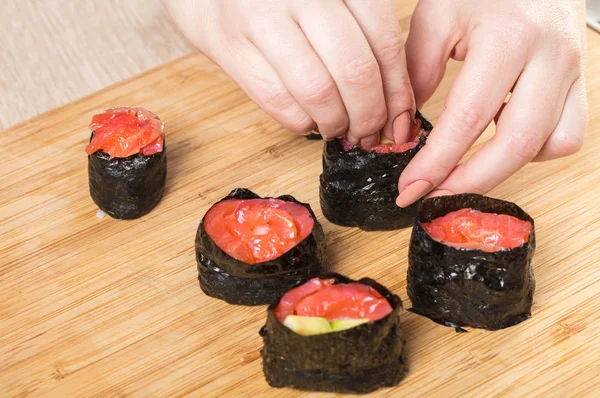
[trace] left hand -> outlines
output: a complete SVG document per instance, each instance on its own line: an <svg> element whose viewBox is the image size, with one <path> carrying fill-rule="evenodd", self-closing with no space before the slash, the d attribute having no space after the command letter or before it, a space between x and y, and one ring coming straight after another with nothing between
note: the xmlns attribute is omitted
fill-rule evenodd
<svg viewBox="0 0 600 398"><path fill-rule="evenodd" d="M398 205L404 208L426 194L432 196L465 192L486 193L531 161L543 161L573 154L582 146L587 120L587 102L585 88L585 8L583 0L457 0L453 1L421 0L413 15L406 45L408 68L418 109L431 96L441 81L449 57L465 62L451 89L442 112L425 146L413 159L400 177ZM464 163L456 165L495 117L497 121L496 134ZM504 101L510 91L512 95L504 107Z"/></svg>

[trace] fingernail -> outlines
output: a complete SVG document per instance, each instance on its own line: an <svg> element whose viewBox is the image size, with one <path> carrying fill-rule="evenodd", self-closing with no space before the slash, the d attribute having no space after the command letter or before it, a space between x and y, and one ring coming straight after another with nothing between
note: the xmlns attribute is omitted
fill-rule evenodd
<svg viewBox="0 0 600 398"><path fill-rule="evenodd" d="M407 207L429 192L434 187L430 182L423 180L417 180L406 187L399 195L396 200L397 205L402 208Z"/></svg>
<svg viewBox="0 0 600 398"><path fill-rule="evenodd" d="M425 196L428 198L440 196L448 196L456 194L448 190L441 189L437 189L431 192L427 195Z"/></svg>
<svg viewBox="0 0 600 398"><path fill-rule="evenodd" d="M392 126L393 132L394 141L399 144L405 143L410 141L410 134L411 116L408 110L397 117L394 121Z"/></svg>

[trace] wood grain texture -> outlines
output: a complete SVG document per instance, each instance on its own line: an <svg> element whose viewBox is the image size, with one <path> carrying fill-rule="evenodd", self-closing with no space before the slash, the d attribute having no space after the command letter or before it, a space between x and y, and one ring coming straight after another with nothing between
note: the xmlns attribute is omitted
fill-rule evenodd
<svg viewBox="0 0 600 398"><path fill-rule="evenodd" d="M298 396L306 394L287 389L270 389L262 376L258 331L265 321L265 308L231 306L205 296L198 287L193 243L198 222L210 205L236 187L248 187L263 195L291 194L312 205L325 228L333 270L354 278L373 277L401 296L406 307L410 307L406 292L407 255L410 230L374 234L335 226L323 220L318 203L318 181L322 144L291 135L256 107L222 71L200 54L193 54L0 133L0 388L3 396ZM600 384L600 156L600 36L589 31L589 75L590 109L589 134L581 152L570 158L528 166L490 194L519 204L536 219L538 249L534 259L537 288L534 299L533 318L512 328L495 332L474 330L464 335L403 310L401 317L407 341L409 374L398 387L379 391L374 396L595 396ZM92 114L108 107L127 104L143 105L160 115L168 129L169 171L165 196L155 210L138 221L122 221L95 218L96 209L88 194L85 147L89 134L86 128ZM452 62L441 88L422 111L435 120L459 64ZM409 4L399 9L403 28L408 25Z"/></svg>
<svg viewBox="0 0 600 398"><path fill-rule="evenodd" d="M3 0L0 9L0 42L2 46L2 58L0 72L0 129L6 128L34 116L89 94L189 53L193 49L176 30L159 0L77 0Z"/></svg>

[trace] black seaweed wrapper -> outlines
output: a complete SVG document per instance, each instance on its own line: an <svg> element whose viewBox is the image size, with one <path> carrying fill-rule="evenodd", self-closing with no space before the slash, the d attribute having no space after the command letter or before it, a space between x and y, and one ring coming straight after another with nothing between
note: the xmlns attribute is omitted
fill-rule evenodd
<svg viewBox="0 0 600 398"><path fill-rule="evenodd" d="M102 150L88 156L88 170L90 194L94 202L100 209L116 219L136 219L150 212L158 203L162 196L165 185L167 172L167 166L166 145L162 151L149 156L140 153L124 158L112 158Z"/></svg>
<svg viewBox="0 0 600 398"><path fill-rule="evenodd" d="M380 388L395 386L402 380L406 372L404 353L405 342L401 334L399 314L402 307L400 298L372 279L365 278L357 282L373 288L386 298L394 310L382 319L357 326L343 331L311 336L299 335L281 323L273 314L279 300L268 307L266 324L260 331L264 344L261 353L263 361L263 370L268 384L273 387L289 387L302 390L344 393L368 393ZM322 279L334 278L338 284L356 282L338 274L329 273L318 276Z"/></svg>
<svg viewBox="0 0 600 398"><path fill-rule="evenodd" d="M324 232L309 204L298 202L293 196L285 195L275 198L285 201L298 203L308 210L314 221L313 229L309 235L297 245L277 258L272 260L254 264L248 264L234 258L222 250L210 237L204 227L204 219L200 224L196 234L195 247L200 286L204 293L212 297L221 299L231 304L250 305L268 304L295 285L327 270L326 246ZM248 189L239 188L234 190L226 197L221 200L234 199L252 199L260 197Z"/></svg>
<svg viewBox="0 0 600 398"><path fill-rule="evenodd" d="M510 215L534 224L534 220L518 206L512 203L475 194L450 195L424 200L412 232L409 253L409 265L407 279L408 295L412 302L412 311L430 318L436 322L464 331L460 326L467 326L492 330L502 329L518 324L530 317L535 283L531 262L535 247L535 230L531 232L528 242L516 248L493 252L486 252L479 250L458 249L433 240L420 223L431 221L450 212L466 208L471 208L485 212Z"/></svg>
<svg viewBox="0 0 600 398"><path fill-rule="evenodd" d="M398 182L400 175L410 161L425 144L428 134L420 136L418 146L405 152L384 154L366 151L357 146L346 153L337 139L325 142L323 156L323 172L320 177L320 203L323 214L330 222L343 226L356 227L369 231L399 229L412 225L420 200L405 208L398 207L395 202L398 195ZM421 120L421 128L428 133L433 127L417 110L416 117Z"/></svg>

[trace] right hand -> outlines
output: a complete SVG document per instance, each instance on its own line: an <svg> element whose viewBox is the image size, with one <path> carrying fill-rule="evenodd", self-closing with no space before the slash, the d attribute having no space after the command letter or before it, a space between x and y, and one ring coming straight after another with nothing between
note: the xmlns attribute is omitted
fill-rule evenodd
<svg viewBox="0 0 600 398"><path fill-rule="evenodd" d="M410 123L414 114L414 99L408 76L400 27L390 0L367 1L363 0L251 0L163 0L171 16L188 39L205 54L224 69L258 105L289 130L302 134L317 129L327 140L341 135L354 144L372 146L380 139L378 134L381 128L387 137L399 143L407 142L410 138Z"/></svg>

